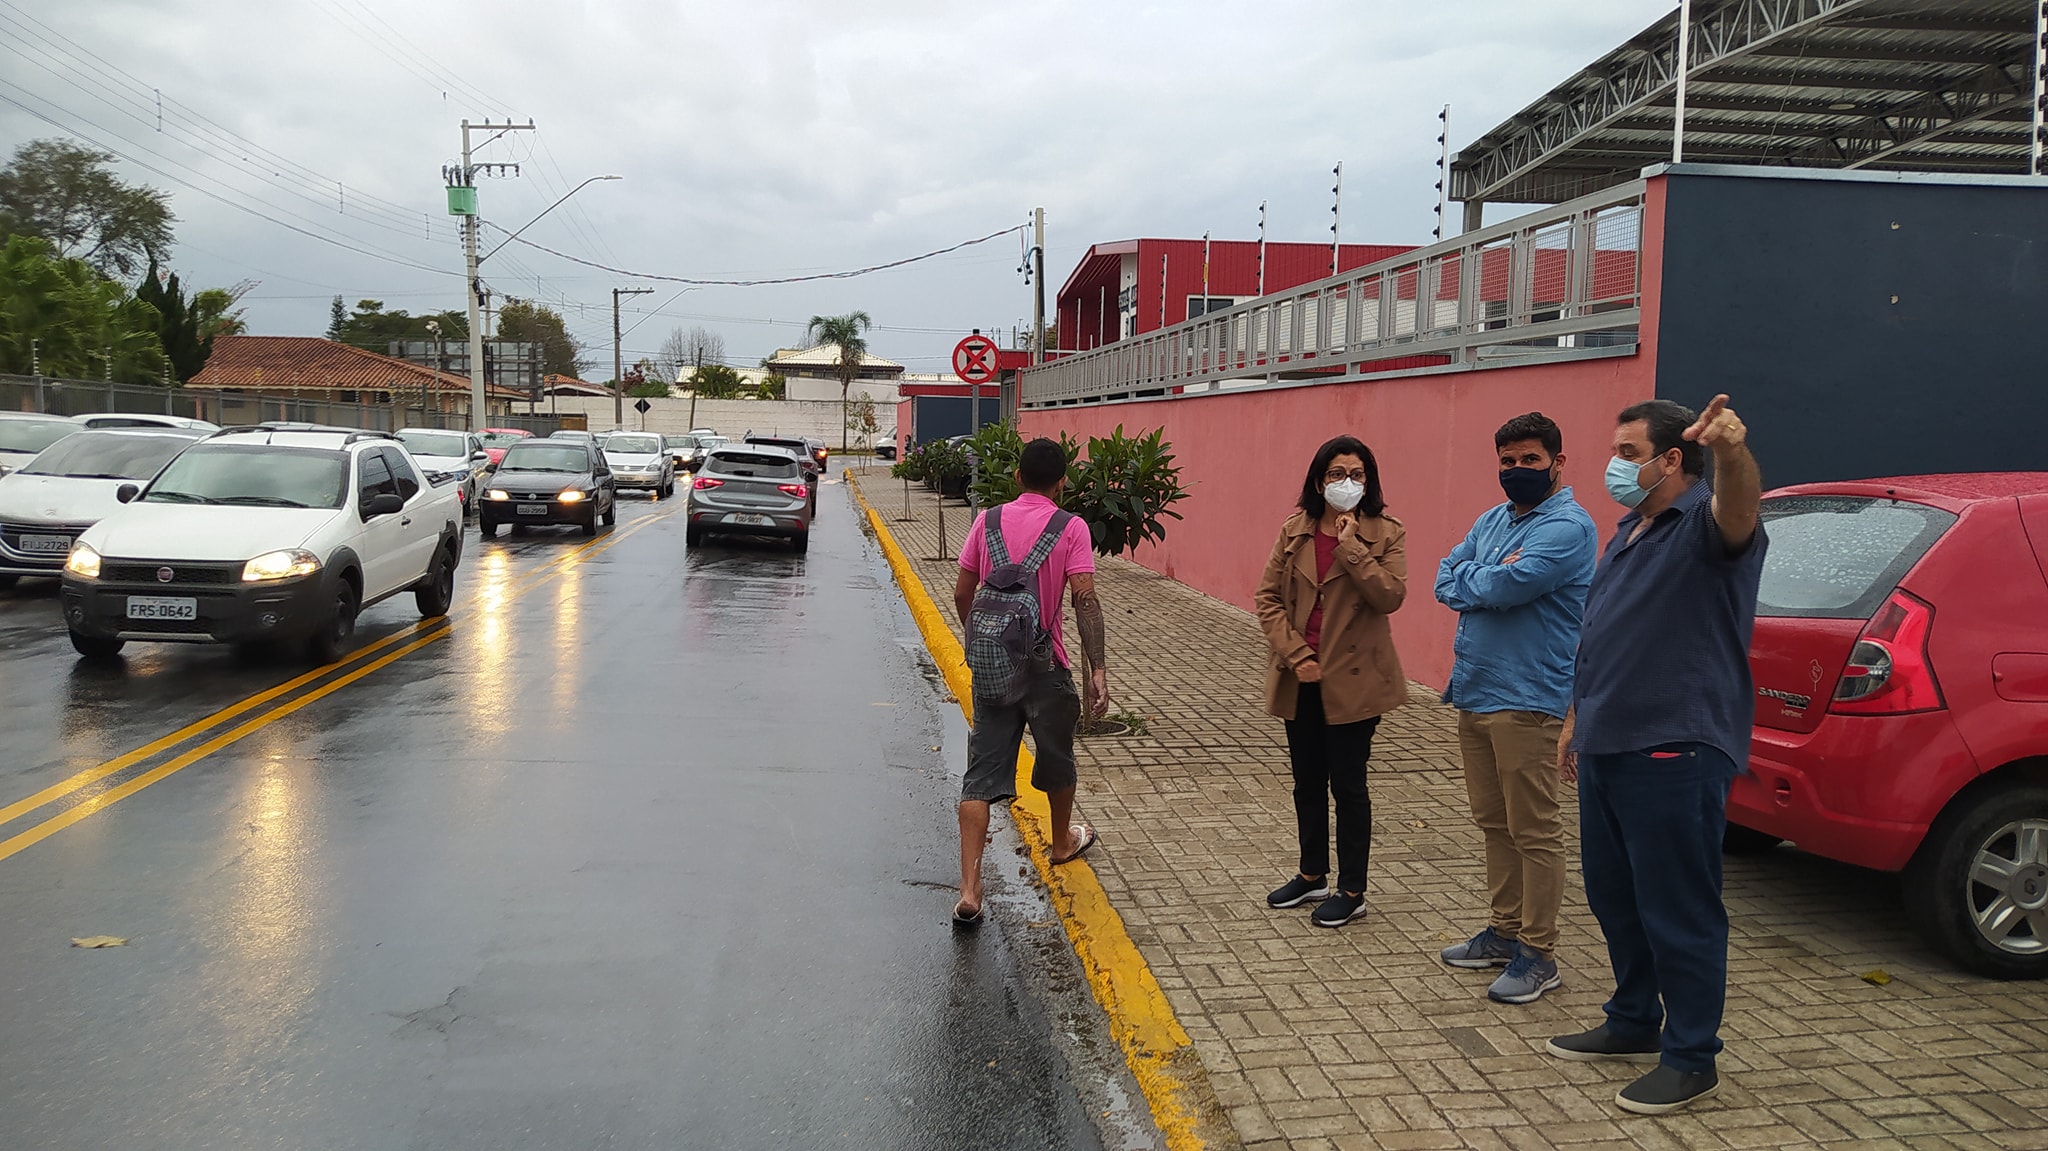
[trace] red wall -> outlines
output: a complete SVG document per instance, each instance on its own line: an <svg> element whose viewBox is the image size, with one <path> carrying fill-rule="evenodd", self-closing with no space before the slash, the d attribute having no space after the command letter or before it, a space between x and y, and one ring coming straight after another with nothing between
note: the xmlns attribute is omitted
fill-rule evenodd
<svg viewBox="0 0 2048 1151"><path fill-rule="evenodd" d="M1622 514L1602 486L1616 414L1630 403L1655 396L1656 315L1661 264L1662 180L1652 180L1644 219L1644 300L1641 342L1636 355L1599 360L1187 397L1169 400L1020 412L1020 429L1027 435L1105 436L1120 423L1128 434L1164 426L1191 494L1175 508L1186 518L1168 522L1166 542L1137 552L1138 563L1247 610L1279 526L1291 511L1315 448L1335 434L1353 433L1370 445L1378 461L1389 510L1407 526L1408 600L1392 621L1397 647L1409 677L1439 687L1448 679L1455 614L1435 603L1432 592L1437 563L1464 536L1479 513L1501 501L1492 437L1497 426L1518 414L1538 409L1559 422L1565 437L1566 477L1606 537Z"/></svg>

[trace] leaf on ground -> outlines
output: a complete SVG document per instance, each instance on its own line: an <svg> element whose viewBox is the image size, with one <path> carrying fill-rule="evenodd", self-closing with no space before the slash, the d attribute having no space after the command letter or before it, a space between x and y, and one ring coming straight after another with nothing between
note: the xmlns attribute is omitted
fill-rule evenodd
<svg viewBox="0 0 2048 1151"><path fill-rule="evenodd" d="M1416 829L1426 829L1427 825L1425 821L1419 820L1412 820L1408 822L1410 826Z"/></svg>
<svg viewBox="0 0 2048 1151"><path fill-rule="evenodd" d="M1892 977L1884 969L1876 969L1865 973L1860 976L1862 980L1875 986L1886 986L1892 981Z"/></svg>
<svg viewBox="0 0 2048 1151"><path fill-rule="evenodd" d="M103 935L80 938L75 937L70 941L74 947L93 949L126 946L128 942L126 938Z"/></svg>

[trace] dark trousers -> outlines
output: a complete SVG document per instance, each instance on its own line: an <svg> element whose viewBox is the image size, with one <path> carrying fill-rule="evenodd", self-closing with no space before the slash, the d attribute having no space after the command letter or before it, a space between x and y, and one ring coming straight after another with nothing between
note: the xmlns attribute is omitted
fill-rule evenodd
<svg viewBox="0 0 2048 1151"><path fill-rule="evenodd" d="M1721 751L1700 743L1675 743L1634 752L1580 757L1581 857L1589 906L1605 933L1617 987L1605 1008L1610 1031L1626 1041L1648 1041L1662 1033L1662 1063L1687 1072L1711 1070L1722 1045L1718 1033L1725 1002L1729 925L1721 890L1726 803L1737 766Z"/></svg>
<svg viewBox="0 0 2048 1151"><path fill-rule="evenodd" d="M1366 772L1378 716L1350 724L1332 725L1326 721L1319 684L1300 684L1295 720L1284 721L1294 782L1294 796L1300 845L1300 873L1313 877L1329 874L1330 798L1335 797L1337 849L1340 871L1337 885L1346 892L1365 891L1371 840L1371 807Z"/></svg>

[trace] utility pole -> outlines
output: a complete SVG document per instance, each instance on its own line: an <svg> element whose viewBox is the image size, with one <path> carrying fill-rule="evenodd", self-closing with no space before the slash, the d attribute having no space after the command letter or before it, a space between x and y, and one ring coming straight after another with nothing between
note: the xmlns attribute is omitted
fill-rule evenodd
<svg viewBox="0 0 2048 1151"><path fill-rule="evenodd" d="M697 426L695 419L695 411L698 394L701 385L702 345L694 348L694 357L695 369L691 383L691 402L689 420L689 430L693 431Z"/></svg>
<svg viewBox="0 0 2048 1151"><path fill-rule="evenodd" d="M471 396L470 431L480 431L487 421L483 368L483 335L480 317L482 290L478 269L478 253L480 224L474 192L474 177L477 166L472 161L471 131L492 131L493 139L508 132L534 129L533 123L492 125L488 119L481 125L473 125L466 118L461 121L462 143L461 167L450 184L471 189L464 220L468 338L468 362ZM451 193L451 212L456 207Z"/></svg>
<svg viewBox="0 0 2048 1151"><path fill-rule="evenodd" d="M1340 258L1341 188L1342 163L1340 160L1333 169L1335 180L1332 190L1333 196L1333 222L1330 228L1332 235L1332 251L1329 275L1334 276L1338 273Z"/></svg>
<svg viewBox="0 0 2048 1151"><path fill-rule="evenodd" d="M614 427L623 427L623 378L619 299L623 296L653 293L653 288L635 288L627 289L613 288L611 292L613 301L615 368L613 386L615 397L615 414Z"/></svg>
<svg viewBox="0 0 2048 1151"><path fill-rule="evenodd" d="M1033 343L1033 364L1042 363L1045 358L1045 324L1044 251L1045 235L1044 212L1043 207L1034 209L1033 218L1034 229L1033 266L1034 300Z"/></svg>

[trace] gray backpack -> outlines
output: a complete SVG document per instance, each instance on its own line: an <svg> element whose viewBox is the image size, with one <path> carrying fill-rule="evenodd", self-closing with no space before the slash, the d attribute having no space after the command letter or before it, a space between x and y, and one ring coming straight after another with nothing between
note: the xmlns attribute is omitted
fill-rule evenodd
<svg viewBox="0 0 2048 1151"><path fill-rule="evenodd" d="M1051 633L1042 624L1038 574L1073 517L1070 512L1056 511L1021 564L1010 560L1000 527L1001 506L989 508L985 516L985 540L992 571L977 591L969 613L965 659L972 674L974 699L1001 706L1014 705L1025 697L1035 676L1050 670L1053 660Z"/></svg>

